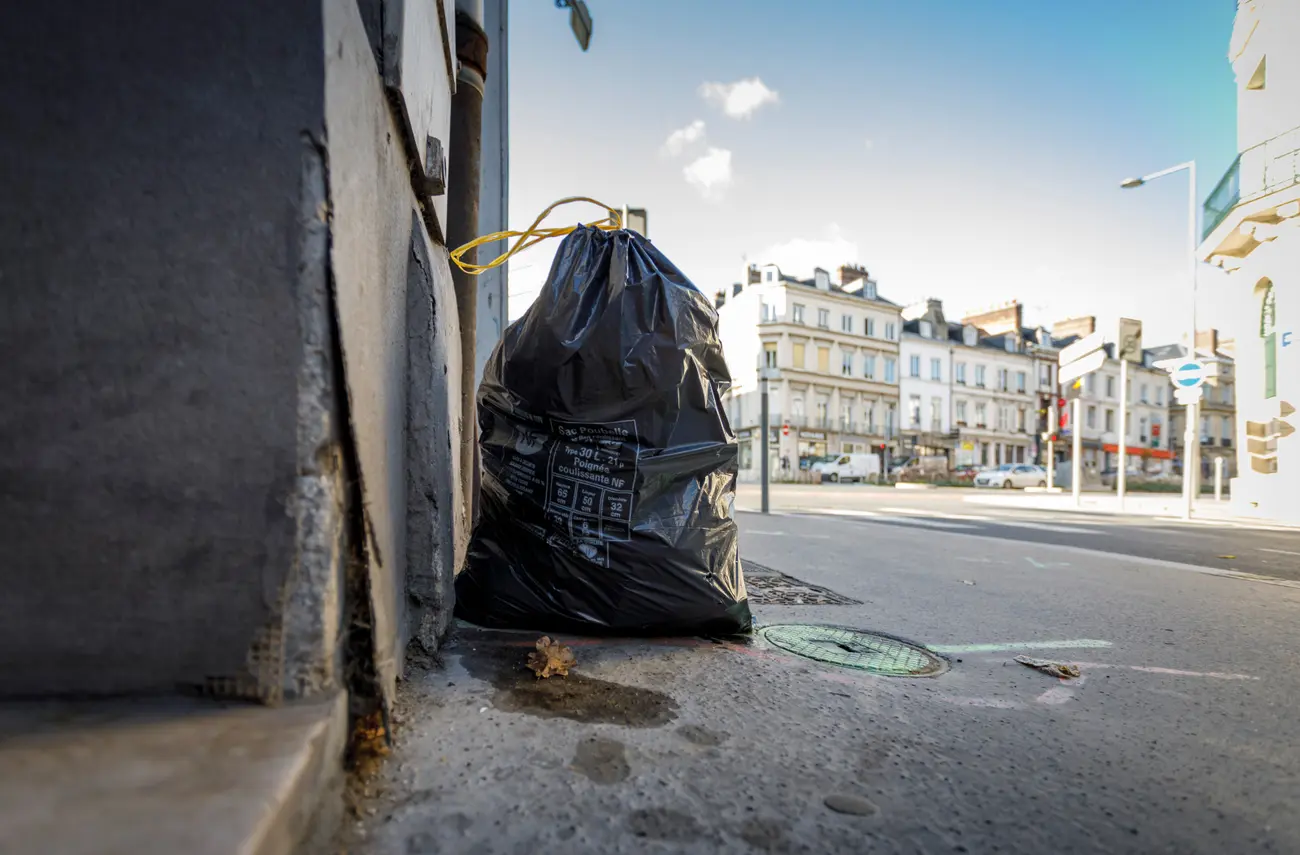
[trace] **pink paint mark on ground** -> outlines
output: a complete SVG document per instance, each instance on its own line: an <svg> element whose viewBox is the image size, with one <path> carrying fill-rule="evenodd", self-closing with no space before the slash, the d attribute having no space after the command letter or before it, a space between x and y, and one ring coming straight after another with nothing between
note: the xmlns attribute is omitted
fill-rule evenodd
<svg viewBox="0 0 1300 855"><path fill-rule="evenodd" d="M1034 699L1037 703L1054 706L1065 704L1075 697L1076 688L1083 685L1087 679L1086 675L1075 678L1058 678L1059 685L1043 692ZM1081 663L1071 663L1079 665Z"/></svg>

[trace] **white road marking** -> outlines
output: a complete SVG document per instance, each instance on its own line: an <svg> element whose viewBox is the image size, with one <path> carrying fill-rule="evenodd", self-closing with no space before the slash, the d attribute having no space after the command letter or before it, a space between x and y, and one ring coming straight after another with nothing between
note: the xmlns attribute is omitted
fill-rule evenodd
<svg viewBox="0 0 1300 855"><path fill-rule="evenodd" d="M752 536L756 535L763 536L777 536L781 537L788 536L793 536L802 539L830 539L830 535L810 534L801 534L791 535L783 531L748 531L745 536Z"/></svg>
<svg viewBox="0 0 1300 855"><path fill-rule="evenodd" d="M880 512L933 518L968 521L991 521L991 517L985 516L949 513L911 508L883 507Z"/></svg>
<svg viewBox="0 0 1300 855"><path fill-rule="evenodd" d="M815 513L829 515L853 517L877 517L881 515L873 511L846 509L832 509L831 508L814 511Z"/></svg>
<svg viewBox="0 0 1300 855"><path fill-rule="evenodd" d="M1010 519L1005 520L999 519L993 524L1058 533L1098 535L1103 533L1096 530L1076 526L1056 525Z"/></svg>
<svg viewBox="0 0 1300 855"><path fill-rule="evenodd" d="M1259 551L1269 553L1287 555L1300 557L1300 552L1285 550L1265 548L1259 548Z"/></svg>
<svg viewBox="0 0 1300 855"><path fill-rule="evenodd" d="M879 522L885 522L927 528L931 528L947 530L972 530L977 527L968 524L942 521L937 519L910 517L900 517L896 516L877 520Z"/></svg>

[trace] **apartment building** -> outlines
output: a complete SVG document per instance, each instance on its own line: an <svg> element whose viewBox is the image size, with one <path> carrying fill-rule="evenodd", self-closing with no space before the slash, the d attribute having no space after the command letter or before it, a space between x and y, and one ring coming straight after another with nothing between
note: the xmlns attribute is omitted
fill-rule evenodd
<svg viewBox="0 0 1300 855"><path fill-rule="evenodd" d="M1234 364L1235 411L1238 473L1230 488L1236 513L1300 523L1300 501L1296 501L1296 485L1300 478L1300 436L1296 436L1300 398L1300 46L1300 20L1295 3L1276 0L1239 0L1228 55L1237 83L1237 132L1239 153L1203 206L1204 235L1199 257L1229 272L1227 279L1236 294L1236 316L1228 320L1235 337Z"/></svg>
<svg viewBox="0 0 1300 855"><path fill-rule="evenodd" d="M1236 387L1235 362L1232 356L1235 342L1220 339L1217 329L1198 331L1196 352L1199 359L1216 363L1217 375L1204 386L1199 408L1200 476L1203 482L1213 477L1217 458L1224 458L1225 477L1231 478L1237 475ZM1182 459L1185 431L1186 407L1171 399L1169 410L1169 443L1178 461ZM1157 362L1186 356L1188 351L1185 342L1154 348L1152 354Z"/></svg>
<svg viewBox="0 0 1300 855"><path fill-rule="evenodd" d="M769 448L773 479L793 479L816 458L833 454L879 450L883 445L897 449L899 409L899 344L902 322L899 306L879 295L877 284L861 266L841 266L836 282L827 270L816 268L812 278L802 279L785 274L774 264L747 266L741 282L716 295L720 335L734 384L725 397L726 410L739 439L741 480L756 480L761 465L755 454L758 447L760 410L759 367L776 368L780 378L770 382L769 405L772 432Z"/></svg>
<svg viewBox="0 0 1300 855"><path fill-rule="evenodd" d="M952 399L952 346L940 299L930 299L902 310L903 323L900 344L900 443L903 453L909 455L941 455L952 461L957 435L953 428Z"/></svg>

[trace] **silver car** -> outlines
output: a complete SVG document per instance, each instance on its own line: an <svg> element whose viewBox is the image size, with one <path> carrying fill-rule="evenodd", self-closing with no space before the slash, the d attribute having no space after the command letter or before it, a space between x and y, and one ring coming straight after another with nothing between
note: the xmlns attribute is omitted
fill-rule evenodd
<svg viewBox="0 0 1300 855"><path fill-rule="evenodd" d="M1043 467L1027 464L1005 464L979 472L973 481L976 487L1010 489L1014 488L1047 487L1047 473Z"/></svg>

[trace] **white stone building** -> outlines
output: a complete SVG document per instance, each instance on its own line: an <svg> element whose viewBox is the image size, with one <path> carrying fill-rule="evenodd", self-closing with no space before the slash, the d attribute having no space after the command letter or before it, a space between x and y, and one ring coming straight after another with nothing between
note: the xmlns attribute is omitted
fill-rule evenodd
<svg viewBox="0 0 1300 855"><path fill-rule="evenodd" d="M860 267L841 266L838 283L820 267L809 280L784 275L776 265L748 266L742 282L717 295L720 335L734 385L725 398L726 411L740 439L741 480L757 480L760 463L755 453L760 415L758 368L763 364L780 370L780 379L771 383L769 405L772 430L770 462L773 479L795 479L813 459L838 453L877 451L895 441L898 423L899 341L901 322L898 306L879 295L876 282Z"/></svg>
<svg viewBox="0 0 1300 855"><path fill-rule="evenodd" d="M899 386L900 436L903 453L910 455L944 455L951 462L955 444L952 408L952 348L940 300L932 299L904 309L900 356L901 373Z"/></svg>
<svg viewBox="0 0 1300 855"><path fill-rule="evenodd" d="M1238 314L1227 327L1235 334L1235 361L1238 474L1231 484L1232 501L1238 513L1300 523L1300 436L1296 435L1300 402L1300 15L1294 0L1240 0L1228 53L1238 85L1238 148L1240 153L1204 204L1204 236L1199 257L1230 272L1229 285L1238 296Z"/></svg>

